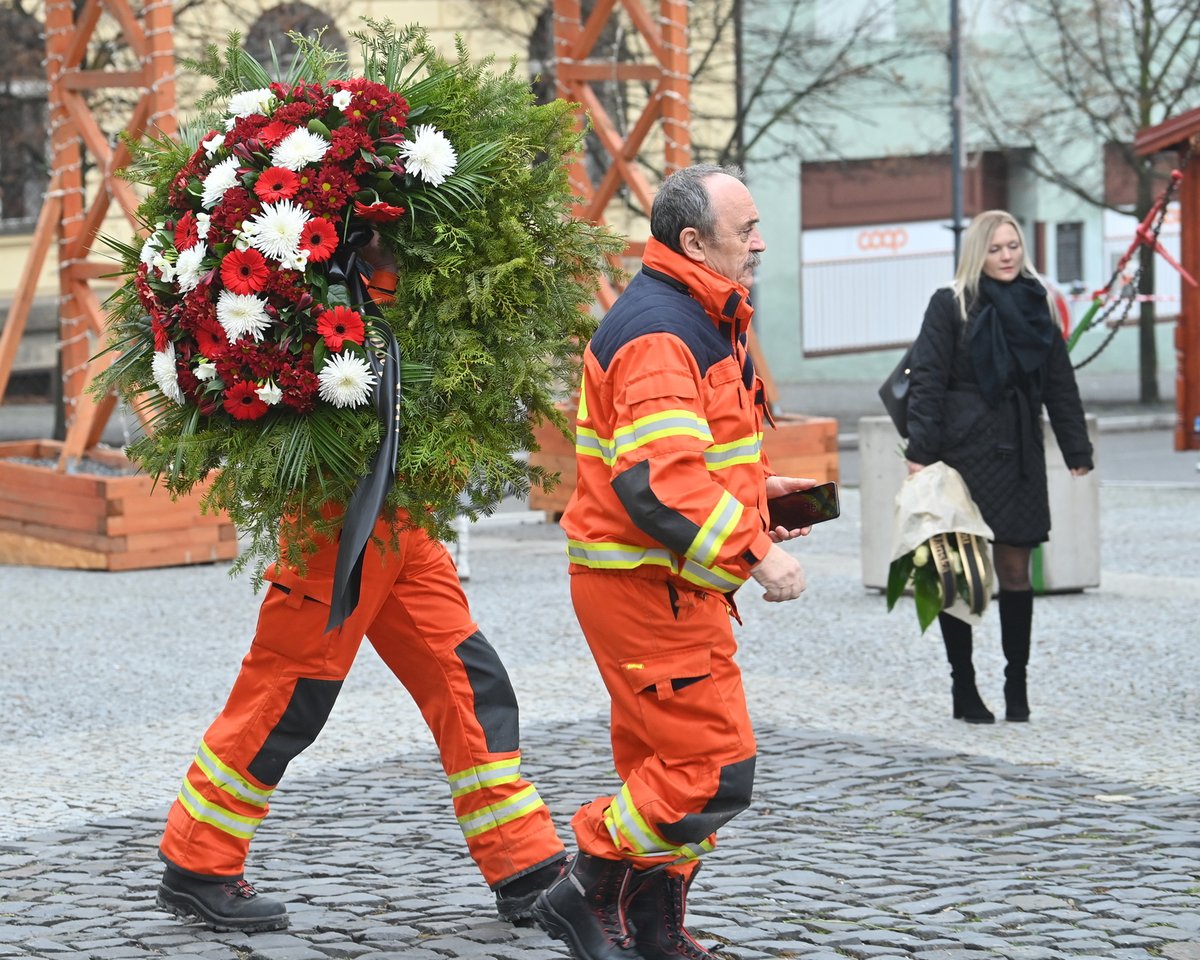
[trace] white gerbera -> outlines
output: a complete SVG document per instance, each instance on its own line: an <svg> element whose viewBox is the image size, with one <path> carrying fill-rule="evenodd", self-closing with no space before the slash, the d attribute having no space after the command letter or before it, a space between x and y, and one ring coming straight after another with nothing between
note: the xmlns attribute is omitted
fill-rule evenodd
<svg viewBox="0 0 1200 960"><path fill-rule="evenodd" d="M156 383L163 394L179 405L184 405L184 398L178 383L176 367L176 356L173 344L168 343L165 350L155 352L152 361L152 374Z"/></svg>
<svg viewBox="0 0 1200 960"><path fill-rule="evenodd" d="M269 88L260 88L253 90L239 92L231 97L228 104L228 112L233 118L246 117L256 114L266 114L274 98Z"/></svg>
<svg viewBox="0 0 1200 960"><path fill-rule="evenodd" d="M251 294L244 295L232 293L225 288L219 294L216 309L217 318L231 342L250 334L256 341L262 339L262 334L272 322L266 311L266 300Z"/></svg>
<svg viewBox="0 0 1200 960"><path fill-rule="evenodd" d="M341 408L362 405L369 401L371 389L377 381L366 360L351 353L340 353L329 356L318 376L320 397L334 406Z"/></svg>
<svg viewBox="0 0 1200 960"><path fill-rule="evenodd" d="M265 255L281 262L294 263L300 255L299 245L305 228L311 218L310 214L297 204L285 200L274 204L266 204L259 213L243 225L243 234L253 246Z"/></svg>
<svg viewBox="0 0 1200 960"><path fill-rule="evenodd" d="M331 146L330 141L304 128L298 128L284 138L271 152L271 161L274 165L294 171L298 171L308 164L319 162Z"/></svg>
<svg viewBox="0 0 1200 960"><path fill-rule="evenodd" d="M401 147L400 153L404 159L407 172L414 174L433 186L438 186L453 172L457 164L456 152L444 133L429 125L418 125L413 132L413 137L405 142Z"/></svg>
<svg viewBox="0 0 1200 960"><path fill-rule="evenodd" d="M239 161L236 156L231 156L217 164L211 169L204 179L201 200L202 206L206 209L210 209L221 200L227 190L235 185L238 181L237 169Z"/></svg>
<svg viewBox="0 0 1200 960"><path fill-rule="evenodd" d="M176 264L176 281L181 292L186 293L192 290L198 285L203 274L203 260L207 253L207 244L198 242L190 248L179 253Z"/></svg>
<svg viewBox="0 0 1200 960"><path fill-rule="evenodd" d="M280 402L282 395L282 390L273 380L268 379L264 384L256 389L256 395L265 403L269 405L274 405Z"/></svg>

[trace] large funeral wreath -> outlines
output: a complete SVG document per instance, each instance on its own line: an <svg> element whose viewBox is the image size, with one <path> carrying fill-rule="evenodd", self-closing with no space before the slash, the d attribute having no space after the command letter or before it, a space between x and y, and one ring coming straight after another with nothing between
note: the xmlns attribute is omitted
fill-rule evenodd
<svg viewBox="0 0 1200 960"><path fill-rule="evenodd" d="M353 37L361 47L362 73L350 75L345 57L294 34L297 58L285 77L274 77L239 46L237 37L191 66L215 81L181 136L138 143L127 176L149 189L139 212L145 239L119 244L124 282L110 302L112 365L98 385L145 406L150 428L126 452L175 496L212 477L205 506L226 512L247 542L235 570L252 561L258 576L272 559L300 563L316 537L335 534L344 510L373 469L385 472L383 512L401 509L436 536L447 536L458 511L486 512L503 497L554 481L522 455L535 447L533 427L545 418L564 424L554 401L576 378L578 356L595 323L588 307L620 241L595 225L575 219L567 167L581 140L572 105L561 101L538 106L513 66L496 73L490 60L472 61L460 40L453 61L438 53L422 29L369 20ZM396 296L376 307L367 286L381 254L395 261Z"/></svg>

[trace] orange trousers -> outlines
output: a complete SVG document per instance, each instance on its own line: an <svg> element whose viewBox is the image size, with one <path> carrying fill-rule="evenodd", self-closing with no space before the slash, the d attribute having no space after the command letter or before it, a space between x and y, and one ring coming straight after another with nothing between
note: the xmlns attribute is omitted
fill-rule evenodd
<svg viewBox="0 0 1200 960"><path fill-rule="evenodd" d="M584 572L571 576L571 593L576 614L611 699L611 738L615 769L623 784L615 795L601 797L579 809L572 822L580 850L597 857L629 860L636 870L664 864L668 871L688 875L698 864L698 858L715 846L717 828L749 806L753 784L756 746L744 695L728 605L718 596L661 581L604 572Z"/></svg>
<svg viewBox="0 0 1200 960"><path fill-rule="evenodd" d="M325 633L337 545L326 543L310 558L305 576L281 565L272 566L254 640L222 712L207 731L169 814L159 851L169 864L191 875L207 878L240 877L252 838L268 812L269 801L289 762L313 741L322 728L366 634L379 655L416 701L438 745L457 817L474 860L491 887L531 871L560 855L563 849L546 808L533 785L521 777L517 702L505 667L472 618L447 548L418 529L400 533L398 550L382 552L370 543L365 550L359 605L339 629ZM374 533L387 544L392 533L381 520ZM397 803L403 797L403 785L397 784Z"/></svg>

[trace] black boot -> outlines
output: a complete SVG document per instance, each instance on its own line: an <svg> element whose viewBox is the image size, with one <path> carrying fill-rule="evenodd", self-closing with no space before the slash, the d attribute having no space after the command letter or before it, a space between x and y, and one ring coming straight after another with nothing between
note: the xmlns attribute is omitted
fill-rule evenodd
<svg viewBox="0 0 1200 960"><path fill-rule="evenodd" d="M629 908L629 918L635 932L635 946L642 960L674 960L679 957L688 960L716 960L715 955L704 949L684 928L687 892L691 881L659 869L654 869L641 874L635 872L633 876L634 892Z"/></svg>
<svg viewBox="0 0 1200 960"><path fill-rule="evenodd" d="M566 941L575 960L636 960L638 953L632 948L633 938L626 917L626 910L631 872L628 861L603 859L579 852L572 857L564 874L536 899L532 915L551 937Z"/></svg>
<svg viewBox="0 0 1200 960"><path fill-rule="evenodd" d="M501 920L512 923L517 926L528 926L533 924L533 905L540 893L551 885L562 874L565 861L565 853L519 877L505 881L496 887L497 912Z"/></svg>
<svg viewBox="0 0 1200 960"><path fill-rule="evenodd" d="M196 918L214 931L234 931L248 933L285 929L288 925L287 909L282 902L258 895L252 885L241 877L213 880L204 880L189 876L169 866L165 870L157 892L157 905L182 918Z"/></svg>
<svg viewBox="0 0 1200 960"><path fill-rule="evenodd" d="M977 724L990 724L994 722L994 715L983 702L976 688L975 675L972 659L973 648L972 629L970 625L943 612L938 617L948 660L951 666L952 682L953 717Z"/></svg>
<svg viewBox="0 0 1200 960"><path fill-rule="evenodd" d="M1006 660L1005 679L1006 721L1025 722L1031 717L1027 699L1026 672L1030 649L1033 600L1033 591L1012 591L1000 590L998 597L1002 637L1002 647Z"/></svg>

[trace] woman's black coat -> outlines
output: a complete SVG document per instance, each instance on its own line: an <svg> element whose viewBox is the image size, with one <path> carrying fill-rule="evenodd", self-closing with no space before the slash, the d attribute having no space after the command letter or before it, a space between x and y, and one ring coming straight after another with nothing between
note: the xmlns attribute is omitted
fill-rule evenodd
<svg viewBox="0 0 1200 960"><path fill-rule="evenodd" d="M1043 403L1068 468L1093 467L1092 450L1074 373L1063 341L1056 336L1044 364L1018 386L1009 385L996 408L989 407L980 393L967 347L966 332L975 315L972 310L965 325L951 288L941 288L931 298L912 355L908 412L909 442L906 457L923 465L942 460L959 471L997 542L1028 547L1047 540L1050 523L1041 415Z"/></svg>

